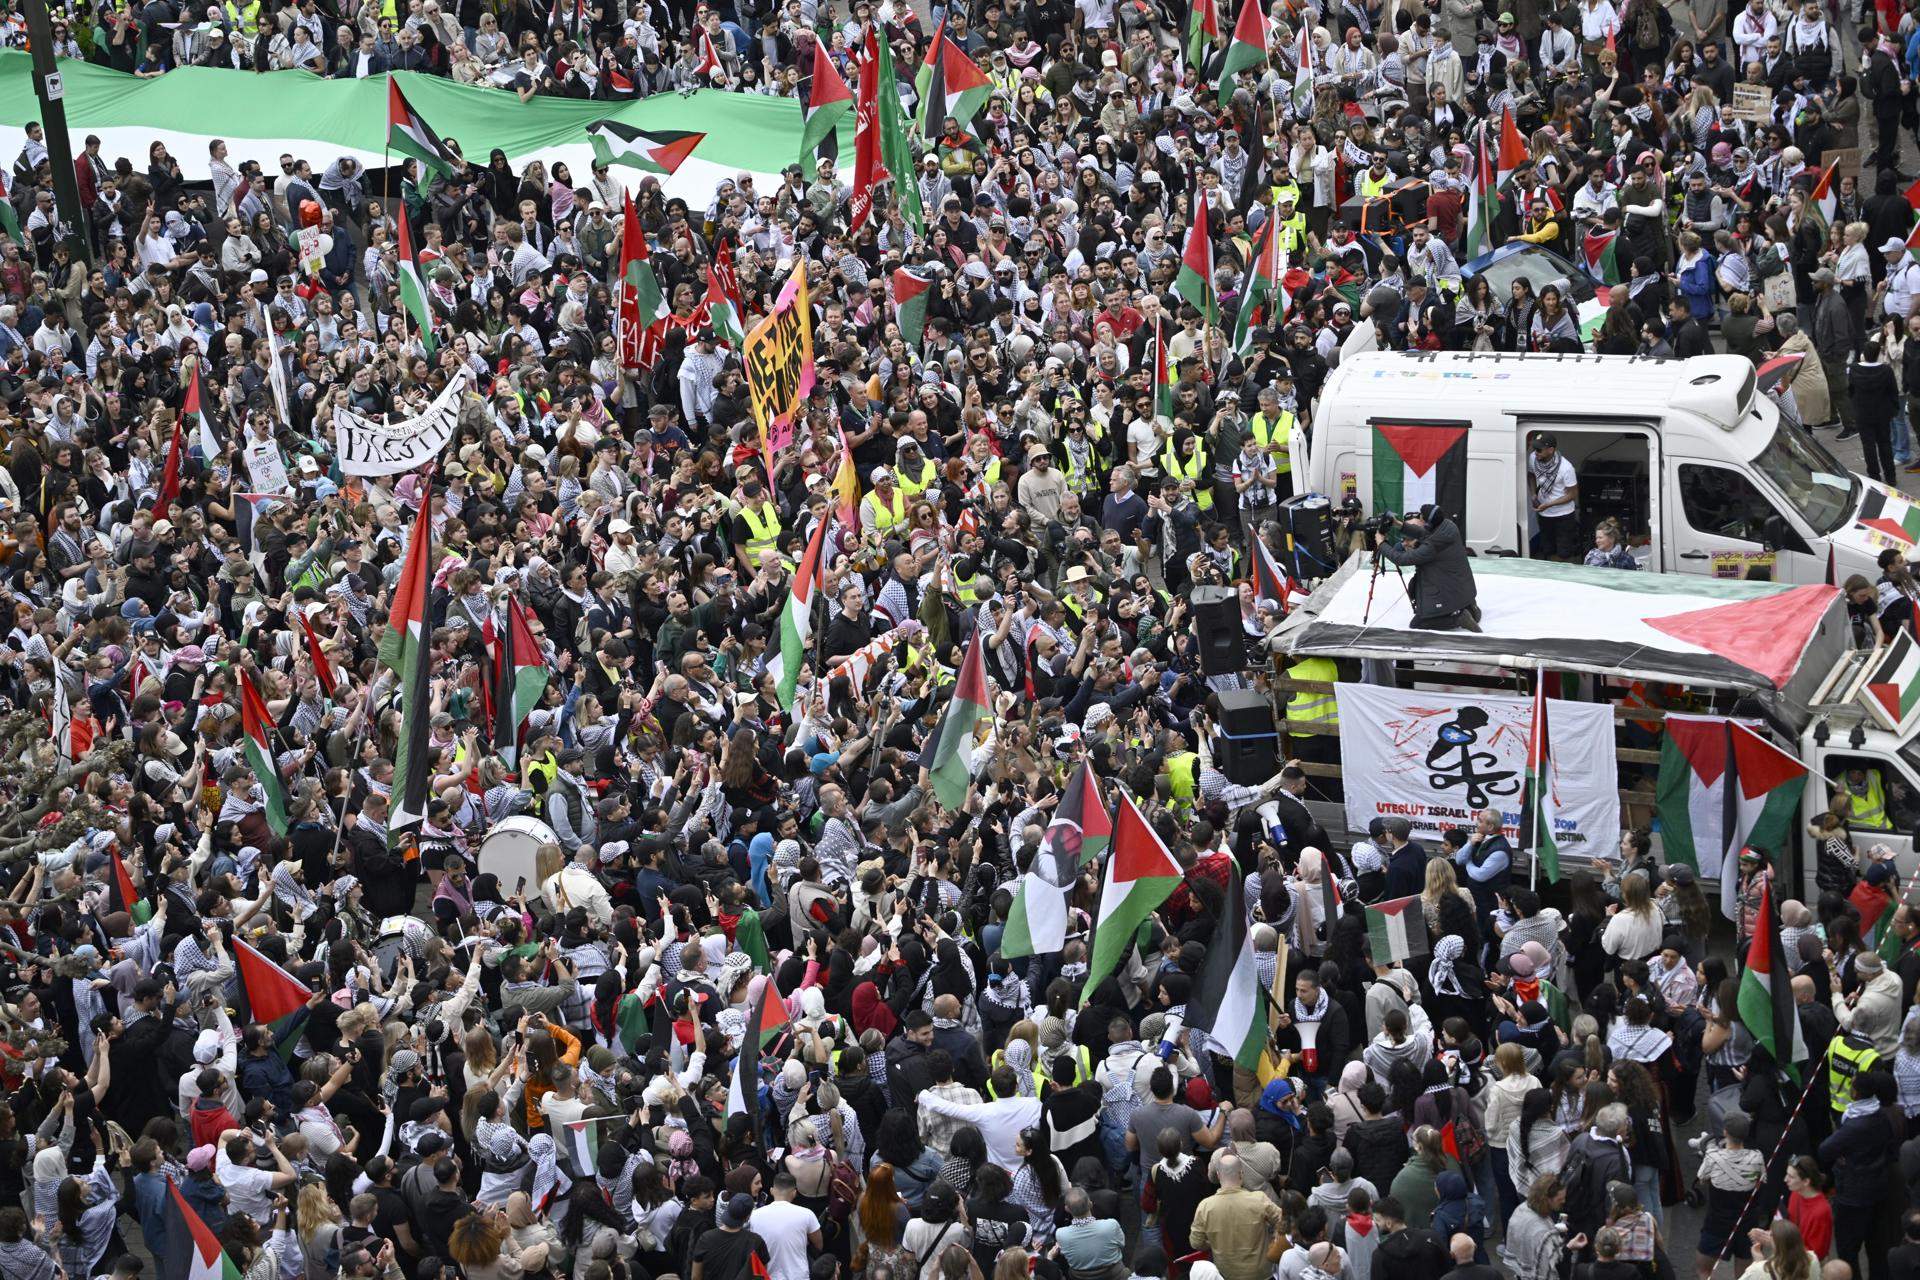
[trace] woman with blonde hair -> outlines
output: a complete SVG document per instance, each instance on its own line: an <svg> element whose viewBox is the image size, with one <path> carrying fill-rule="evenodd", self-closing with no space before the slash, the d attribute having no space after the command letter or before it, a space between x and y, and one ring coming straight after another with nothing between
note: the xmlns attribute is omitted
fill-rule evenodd
<svg viewBox="0 0 1920 1280"><path fill-rule="evenodd" d="M1421 894L1422 911L1430 935L1437 937L1441 930L1439 917L1441 903L1448 894L1458 896L1471 910L1474 904L1471 893L1459 885L1453 864L1444 858L1435 858L1428 861L1425 868L1425 884Z"/></svg>
<svg viewBox="0 0 1920 1280"><path fill-rule="evenodd" d="M1621 908L1608 922L1601 938L1603 949L1618 962L1644 960L1659 950L1664 930L1664 921L1655 906L1645 877L1629 876L1621 882Z"/></svg>
<svg viewBox="0 0 1920 1280"><path fill-rule="evenodd" d="M1741 1280L1817 1280L1821 1273L1821 1259L1805 1247L1799 1228L1788 1219L1775 1219L1769 1228L1754 1228L1747 1233L1752 1243L1754 1260L1741 1276Z"/></svg>
<svg viewBox="0 0 1920 1280"><path fill-rule="evenodd" d="M312 1181L301 1186L295 1203L296 1233L305 1257L307 1272L309 1276L324 1276L338 1270L337 1262L329 1266L328 1255L338 1256L340 1230L344 1217L328 1192L324 1182Z"/></svg>

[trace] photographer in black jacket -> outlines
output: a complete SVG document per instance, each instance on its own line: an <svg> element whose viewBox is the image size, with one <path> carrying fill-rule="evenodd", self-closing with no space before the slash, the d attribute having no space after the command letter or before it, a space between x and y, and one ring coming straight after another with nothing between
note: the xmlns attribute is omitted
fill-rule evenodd
<svg viewBox="0 0 1920 1280"><path fill-rule="evenodd" d="M1461 530L1451 517L1430 503L1409 515L1398 528L1396 541L1380 540L1375 554L1391 563L1416 568L1409 590L1414 611L1413 629L1480 631L1477 593Z"/></svg>

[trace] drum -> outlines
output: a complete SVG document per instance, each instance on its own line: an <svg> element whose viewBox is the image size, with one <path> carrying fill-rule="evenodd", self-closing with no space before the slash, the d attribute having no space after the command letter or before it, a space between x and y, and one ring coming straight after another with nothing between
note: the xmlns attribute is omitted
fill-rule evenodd
<svg viewBox="0 0 1920 1280"><path fill-rule="evenodd" d="M477 872L496 875L503 897L512 896L524 879L524 890L530 901L541 894L536 872L538 852L543 845L558 844L556 832L545 822L529 815L513 815L496 824L482 842L479 850Z"/></svg>

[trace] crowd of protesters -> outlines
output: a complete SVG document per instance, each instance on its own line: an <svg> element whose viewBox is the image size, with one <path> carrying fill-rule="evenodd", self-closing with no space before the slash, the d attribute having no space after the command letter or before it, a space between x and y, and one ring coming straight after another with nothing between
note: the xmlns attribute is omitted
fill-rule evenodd
<svg viewBox="0 0 1920 1280"><path fill-rule="evenodd" d="M1919 126L1920 27L1897 5L1662 0L1254 6L1269 56L1221 81L1238 13L1220 3L1212 39L1158 0L1036 0L922 12L886 5L365 4L158 1L57 7L55 52L151 77L184 65L357 77L404 69L494 88L503 120L535 95L616 100L693 88L800 97L819 43L850 85L871 26L891 45L906 119L921 115L911 81L937 26L987 75L985 107L914 138L923 228L886 187L864 225L850 226L850 175L824 157L687 202L631 169L512 163L483 136L458 138L467 168L386 176L293 143L274 171L212 142L201 182L159 141L134 156L76 137L80 217L59 215L45 138L31 127L7 185L20 236L0 238L1 690L21 759L0 780L9 808L66 828L4 827L0 1280L221 1273L178 1235L189 1205L244 1280L645 1278L1205 1280L1638 1280L1731 1267L1753 1280L1903 1280L1920 1270L1920 1021L1920 919L1838 820L1818 830L1821 898L1780 908L1806 1052L1784 1062L1756 1039L1693 873L1656 864L1638 830L1554 907L1513 877L1497 814L1429 851L1395 818L1339 850L1313 819L1302 769L1242 787L1216 767L1213 693L1253 679L1201 672L1185 590L1249 579L1248 541L1296 487L1287 445L1358 324L1387 349L1806 356L1786 388L1803 423L1861 436L1876 478L1909 464L1920 349L1902 132ZM999 950L1013 893L1079 763L1139 803L1186 873L1116 973L1088 973L1100 862L1082 868L1064 948L1010 959ZM817 377L791 445L766 460L740 368L702 304L723 248L750 324L809 263ZM1232 877L1243 874L1263 983L1278 979L1277 1074L1241 1072L1183 1020ZM410 419L462 368L472 380L433 478L347 476L332 453L333 411ZM433 531L430 707L406 707L377 656L420 504ZM938 802L921 757L973 636L983 636L993 712L964 804ZM631 191L671 313L648 368L624 365L616 307L623 199ZM791 705L772 672L796 562L820 522L831 522L809 668ZM548 680L516 741L497 741L492 664L519 604ZM1356 911L1326 913L1328 876L1352 902L1419 893L1418 955L1389 964ZM422 715L432 759L425 821L394 831L395 752ZM271 1025L248 1020L241 943L313 992ZM1209 208L1214 316L1173 290L1198 200ZM243 748L242 678L263 694L285 823ZM521 819L551 832L531 878L490 873L488 840ZM436 341L403 318L399 218L417 247ZM1236 343L1233 326L1266 236L1289 269ZM762 1002L779 1012L746 1110L727 1101ZM923 333L902 329L890 283L899 266L933 279ZM1482 254L1517 240L1550 266L1494 288ZM1244 592L1250 644L1280 619ZM1157 406L1156 332L1174 385Z"/></svg>

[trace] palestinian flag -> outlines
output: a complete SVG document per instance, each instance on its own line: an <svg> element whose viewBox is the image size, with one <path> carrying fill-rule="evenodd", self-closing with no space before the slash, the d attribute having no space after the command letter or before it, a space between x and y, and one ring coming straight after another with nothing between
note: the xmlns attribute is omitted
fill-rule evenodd
<svg viewBox="0 0 1920 1280"><path fill-rule="evenodd" d="M918 122L922 136L930 141L942 136L945 118L952 117L958 121L962 129L970 131L972 123L986 102L990 89L987 78L946 33L943 17L915 80L921 112ZM881 86L883 93L891 82L883 78ZM913 181L910 176L903 179L896 173L896 181Z"/></svg>
<svg viewBox="0 0 1920 1280"><path fill-rule="evenodd" d="M1399 514L1416 511L1424 504L1434 503L1456 520L1464 518L1467 495L1467 426L1426 423L1395 423L1376 421L1372 424L1373 438L1372 512Z"/></svg>
<svg viewBox="0 0 1920 1280"><path fill-rule="evenodd" d="M1041 846L1017 890L1005 926L1000 949L1007 958L1056 953L1065 946L1069 899L1079 868L1095 858L1108 844L1112 825L1096 778L1084 761L1075 768L1056 807Z"/></svg>
<svg viewBox="0 0 1920 1280"><path fill-rule="evenodd" d="M1618 232L1601 229L1592 229L1585 234L1582 244L1582 253L1585 267L1595 279L1606 285L1617 285L1622 279L1617 258L1619 244Z"/></svg>
<svg viewBox="0 0 1920 1280"><path fill-rule="evenodd" d="M23 232L17 211L12 202L14 185L9 174L0 171L0 230L16 243L24 247L29 243Z"/></svg>
<svg viewBox="0 0 1920 1280"><path fill-rule="evenodd" d="M1865 495L1856 523L1880 535L1884 540L1878 545L1905 550L1920 540L1920 508L1900 494L1872 486Z"/></svg>
<svg viewBox="0 0 1920 1280"><path fill-rule="evenodd" d="M1116 971L1127 947L1133 944L1140 928L1184 879L1181 867L1132 801L1122 792L1116 805L1110 849L1095 921L1089 972L1082 989L1082 1005L1104 978Z"/></svg>
<svg viewBox="0 0 1920 1280"><path fill-rule="evenodd" d="M266 818L275 835L285 837L288 827L286 792L271 745L269 734L273 723L265 703L253 681L245 670L239 670L239 685L243 728L242 745L243 753L261 788Z"/></svg>
<svg viewBox="0 0 1920 1280"><path fill-rule="evenodd" d="M580 1120L569 1122L564 1125L557 1153L575 1179L591 1179L596 1175L600 1145L600 1123L605 1117L586 1117Z"/></svg>
<svg viewBox="0 0 1920 1280"><path fill-rule="evenodd" d="M623 196L624 205L618 309L618 344L622 366L629 369L650 369L657 363L662 351L662 336L657 325L668 315L668 307L650 262L648 246L629 192Z"/></svg>
<svg viewBox="0 0 1920 1280"><path fill-rule="evenodd" d="M920 235L926 233L926 219L921 203L912 147L902 113L891 49L887 40L873 39L870 28L869 67L876 79L878 148L882 169L893 178L893 198L909 225Z"/></svg>
<svg viewBox="0 0 1920 1280"><path fill-rule="evenodd" d="M392 151L411 158L449 178L461 167L460 157L442 141L421 116L414 111L402 91L397 77L389 76L387 147Z"/></svg>
<svg viewBox="0 0 1920 1280"><path fill-rule="evenodd" d="M156 497L151 512L155 522L166 517L170 506L178 497L182 488L182 473L183 459L186 448L183 414L174 424Z"/></svg>
<svg viewBox="0 0 1920 1280"><path fill-rule="evenodd" d="M803 102L803 131L800 159L803 163L812 157L854 106L853 95L827 53L825 43L817 38L813 41L812 73L807 94Z"/></svg>
<svg viewBox="0 0 1920 1280"><path fill-rule="evenodd" d="M764 985L737 1054L729 1088L727 1113L748 1116L749 1131L757 1141L761 1133L759 1106L759 1081L762 1050L787 1023L786 1008L771 977Z"/></svg>
<svg viewBox="0 0 1920 1280"><path fill-rule="evenodd" d="M1766 1048L1794 1081L1800 1079L1797 1067L1808 1055L1791 988L1791 975L1782 956L1777 903L1774 899L1772 879L1762 885L1757 927L1744 960L1737 997L1739 1018L1757 1044Z"/></svg>
<svg viewBox="0 0 1920 1280"><path fill-rule="evenodd" d="M338 683L330 661L326 656L320 640L313 628L307 612L303 609L296 609L294 613L302 633L304 645L317 682L324 697L334 698Z"/></svg>
<svg viewBox="0 0 1920 1280"><path fill-rule="evenodd" d="M157 1280L241 1280L242 1272L225 1253L216 1236L185 1199L170 1176L167 1180L167 1196L162 1209L164 1224L165 1256L155 1259Z"/></svg>
<svg viewBox="0 0 1920 1280"><path fill-rule="evenodd" d="M585 131L597 163L630 167L644 172L665 175L673 174L704 139L706 133L680 130L649 131L636 128L612 119L604 119L587 125Z"/></svg>
<svg viewBox="0 0 1920 1280"><path fill-rule="evenodd" d="M432 649L429 633L432 571L432 475L430 469L421 487L419 507L379 651L379 660L399 677L403 729L396 749L389 809L389 840L394 841L402 831L420 826L424 820L429 789L430 755L428 743Z"/></svg>
<svg viewBox="0 0 1920 1280"><path fill-rule="evenodd" d="M616 64L609 64L608 69L608 81L611 92L622 95L632 95L635 91L635 85L632 79Z"/></svg>
<svg viewBox="0 0 1920 1280"><path fill-rule="evenodd" d="M1477 140L1476 161L1471 179L1472 205L1465 253L1468 260L1479 257L1494 247L1492 239L1494 216L1497 209L1497 185L1494 179L1493 163L1487 147L1486 132L1482 129Z"/></svg>
<svg viewBox="0 0 1920 1280"><path fill-rule="evenodd" d="M896 321L909 348L918 352L923 341L931 289L935 278L930 274L922 274L906 267L895 268L892 277L892 287Z"/></svg>
<svg viewBox="0 0 1920 1280"><path fill-rule="evenodd" d="M821 586L821 565L823 541L827 523L823 519L815 527L802 558L794 573L791 592L781 614L779 649L769 663L783 709L791 711L796 699L800 671L807 665L807 655L812 639L814 602Z"/></svg>
<svg viewBox="0 0 1920 1280"><path fill-rule="evenodd" d="M398 219L397 267L400 296L406 312L411 316L425 348L430 353L435 349L434 318L409 227L410 218L403 216Z"/></svg>
<svg viewBox="0 0 1920 1280"><path fill-rule="evenodd" d="M1157 417L1171 420L1174 406L1172 369L1164 338L1164 316L1156 316L1150 350L1152 362L1151 370L1154 413Z"/></svg>
<svg viewBox="0 0 1920 1280"><path fill-rule="evenodd" d="M113 887L119 901L119 909L127 912L136 925L143 924L152 917L153 907L139 895L116 845L109 849L113 879Z"/></svg>
<svg viewBox="0 0 1920 1280"><path fill-rule="evenodd" d="M1862 689L1863 701L1889 731L1903 733L1920 702L1920 645L1916 645L1911 630L1900 630L1895 636L1881 660L1874 668Z"/></svg>
<svg viewBox="0 0 1920 1280"><path fill-rule="evenodd" d="M1245 280L1232 334L1232 348L1237 353L1244 353L1250 345L1257 316L1264 316L1267 323L1272 323L1278 313L1274 305L1285 270L1277 239L1278 218L1269 216Z"/></svg>
<svg viewBox="0 0 1920 1280"><path fill-rule="evenodd" d="M1494 180L1496 188L1504 188L1516 171L1530 161L1530 152L1515 123L1511 107L1502 110L1499 136L1495 156Z"/></svg>
<svg viewBox="0 0 1920 1280"><path fill-rule="evenodd" d="M510 769L517 767L520 730L542 698L551 678L542 649L530 629L525 609L516 596L508 596L508 618L497 645L494 682L492 740L495 751Z"/></svg>
<svg viewBox="0 0 1920 1280"><path fill-rule="evenodd" d="M623 995L615 1005L613 1035L623 1055L634 1055L640 1036L650 1031L650 1021L646 1004L637 992L630 992Z"/></svg>
<svg viewBox="0 0 1920 1280"><path fill-rule="evenodd" d="M1267 44L1268 26L1265 14L1259 0L1243 0L1218 78L1222 84L1229 84L1238 71L1265 65L1268 54Z"/></svg>
<svg viewBox="0 0 1920 1280"><path fill-rule="evenodd" d="M1429 942L1420 896L1414 895L1367 906L1365 912L1373 962L1382 965L1397 961L1404 961L1429 952Z"/></svg>
<svg viewBox="0 0 1920 1280"><path fill-rule="evenodd" d="M1314 51L1312 41L1313 24L1303 19L1300 28L1298 46L1296 52L1296 68L1292 91L1292 104L1295 115L1303 119L1309 119L1313 113L1315 101L1315 88Z"/></svg>
<svg viewBox="0 0 1920 1280"><path fill-rule="evenodd" d="M1252 940L1248 929L1242 876L1227 876L1226 899L1207 947L1205 963L1187 1006L1188 1025L1206 1032L1220 1051L1245 1070L1254 1071L1267 1041L1268 1028Z"/></svg>
<svg viewBox="0 0 1920 1280"><path fill-rule="evenodd" d="M1217 0L1193 0L1189 16L1186 58L1188 65L1197 69L1201 67L1213 40L1220 34Z"/></svg>
<svg viewBox="0 0 1920 1280"><path fill-rule="evenodd" d="M184 428L190 419L195 443L204 461L210 463L220 455L228 442L213 421L213 416L204 410L202 400L200 359L190 360L185 393L182 400L180 415Z"/></svg>
<svg viewBox="0 0 1920 1280"><path fill-rule="evenodd" d="M948 810L960 810L973 777L973 733L977 722L991 714L980 630L976 629L964 658L947 707L922 758L930 772L935 795Z"/></svg>
<svg viewBox="0 0 1920 1280"><path fill-rule="evenodd" d="M728 295L715 269L710 265L707 271L707 291L701 306L714 332L716 341L737 351L745 340L739 303Z"/></svg>
<svg viewBox="0 0 1920 1280"><path fill-rule="evenodd" d="M238 935L232 939L235 975L241 986L247 1008L247 1020L269 1025L279 1023L306 1008L314 993L309 988Z"/></svg>
<svg viewBox="0 0 1920 1280"><path fill-rule="evenodd" d="M1906 246L1909 250L1920 249L1920 219L1917 219L1913 227L1910 231L1905 242Z"/></svg>
<svg viewBox="0 0 1920 1280"><path fill-rule="evenodd" d="M1290 581L1280 570L1261 536L1256 530L1250 540L1250 561L1254 600L1272 599L1285 610L1292 593Z"/></svg>
<svg viewBox="0 0 1920 1280"><path fill-rule="evenodd" d="M1204 199L1199 199L1196 206L1175 284L1176 291L1200 313L1206 326L1211 327L1217 322L1217 300L1213 289L1214 257L1209 228L1208 205Z"/></svg>
<svg viewBox="0 0 1920 1280"><path fill-rule="evenodd" d="M1722 914L1736 919L1737 855L1750 845L1771 855L1784 850L1795 828L1795 816L1808 773L1802 764L1743 725L1719 716L1667 715L1656 799L1666 862L1688 864L1702 877L1720 879Z"/></svg>
<svg viewBox="0 0 1920 1280"><path fill-rule="evenodd" d="M1556 779L1554 773L1544 679L1536 679L1530 724L1527 757L1527 774L1524 794L1522 846L1536 858L1551 884L1560 880L1559 854L1554 829Z"/></svg>
<svg viewBox="0 0 1920 1280"><path fill-rule="evenodd" d="M1828 165L1816 183L1810 195L1810 203L1819 210L1823 223L1830 225L1833 220L1837 206L1837 194L1834 188L1838 160Z"/></svg>
<svg viewBox="0 0 1920 1280"><path fill-rule="evenodd" d="M734 941L737 949L752 959L756 973L766 974L771 972L771 955L764 930L764 924L758 909L744 906L735 926Z"/></svg>
<svg viewBox="0 0 1920 1280"><path fill-rule="evenodd" d="M1546 1008L1549 1016L1556 1026L1565 1031L1570 1030L1572 1018L1571 1004L1568 997L1564 991L1547 978L1542 977L1538 979L1539 991L1539 1000Z"/></svg>

